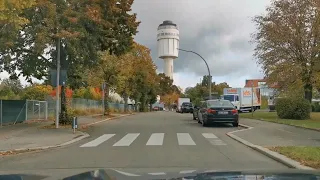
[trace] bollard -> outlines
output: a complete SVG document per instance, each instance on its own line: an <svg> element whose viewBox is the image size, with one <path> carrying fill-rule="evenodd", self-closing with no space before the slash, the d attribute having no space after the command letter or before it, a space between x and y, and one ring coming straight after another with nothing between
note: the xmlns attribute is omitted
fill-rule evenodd
<svg viewBox="0 0 320 180"><path fill-rule="evenodd" d="M77 128L77 117L73 117L73 121L72 126L73 132L74 134Z"/></svg>

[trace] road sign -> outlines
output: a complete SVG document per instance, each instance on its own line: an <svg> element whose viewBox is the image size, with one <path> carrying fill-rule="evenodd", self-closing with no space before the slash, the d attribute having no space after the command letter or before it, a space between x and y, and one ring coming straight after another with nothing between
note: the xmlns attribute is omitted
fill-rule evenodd
<svg viewBox="0 0 320 180"><path fill-rule="evenodd" d="M57 70L53 69L51 69L49 70L50 74L51 85L54 87L56 87L57 83ZM59 85L64 85L62 84L66 83L67 77L67 70L60 70Z"/></svg>

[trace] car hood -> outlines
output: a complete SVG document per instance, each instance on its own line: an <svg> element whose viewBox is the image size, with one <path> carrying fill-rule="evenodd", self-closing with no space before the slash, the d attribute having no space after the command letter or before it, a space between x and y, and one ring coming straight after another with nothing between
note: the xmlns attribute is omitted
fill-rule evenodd
<svg viewBox="0 0 320 180"><path fill-rule="evenodd" d="M159 179L178 180L186 179L187 180L191 179L212 180L218 179L237 180L268 180L277 179L304 180L302 179L319 180L320 178L320 171L302 170L297 170L293 169L284 171L217 171L219 172L209 170L203 171L187 172L187 171L183 173L179 172L174 172L166 173L162 172L154 173L133 173L112 169L100 169L98 170L90 171L86 172L63 178L63 180L102 180L119 180L144 179L155 180ZM0 180L30 180L40 180L50 178L50 176L46 176L23 174L9 174L7 175L0 175Z"/></svg>

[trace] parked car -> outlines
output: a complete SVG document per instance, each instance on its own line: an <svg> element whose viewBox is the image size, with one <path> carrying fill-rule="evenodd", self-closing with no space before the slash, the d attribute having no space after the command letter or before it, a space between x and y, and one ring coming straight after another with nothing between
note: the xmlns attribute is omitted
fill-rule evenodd
<svg viewBox="0 0 320 180"><path fill-rule="evenodd" d="M205 101L201 101L200 104L200 106L196 105L194 106L193 111L193 120L198 120L199 115L199 111L201 108L203 103L207 102Z"/></svg>
<svg viewBox="0 0 320 180"><path fill-rule="evenodd" d="M192 113L193 111L193 106L191 102L183 102L181 106L181 113Z"/></svg>
<svg viewBox="0 0 320 180"><path fill-rule="evenodd" d="M219 100L207 100L202 106L199 111L198 117L199 121L198 122L205 126L215 123L232 123L233 127L238 127L239 121L239 116L238 111L234 105L228 100L223 100L217 99Z"/></svg>

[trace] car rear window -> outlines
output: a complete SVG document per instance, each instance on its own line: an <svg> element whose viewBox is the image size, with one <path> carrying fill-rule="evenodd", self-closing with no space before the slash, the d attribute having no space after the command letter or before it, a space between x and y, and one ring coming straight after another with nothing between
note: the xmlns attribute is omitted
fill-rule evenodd
<svg viewBox="0 0 320 180"><path fill-rule="evenodd" d="M230 101L226 100L221 100L217 101L207 101L208 108L209 107L233 107L233 105Z"/></svg>

